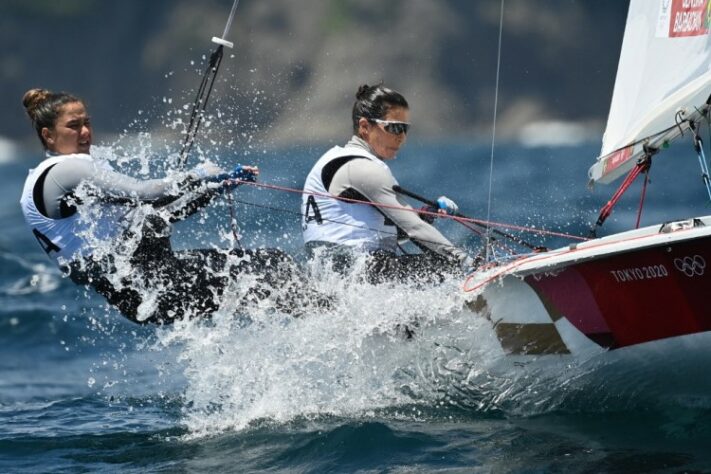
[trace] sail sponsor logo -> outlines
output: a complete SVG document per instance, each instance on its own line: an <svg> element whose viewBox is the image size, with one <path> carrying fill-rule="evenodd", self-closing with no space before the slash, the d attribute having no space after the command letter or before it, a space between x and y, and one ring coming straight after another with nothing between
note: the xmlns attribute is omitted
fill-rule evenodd
<svg viewBox="0 0 711 474"><path fill-rule="evenodd" d="M630 146L611 153L605 161L603 172L603 176L611 172L617 168L631 157L633 149L633 146Z"/></svg>
<svg viewBox="0 0 711 474"><path fill-rule="evenodd" d="M616 270L610 270L610 274L612 275L616 282L621 283L655 279L668 277L669 273L664 264L658 264L660 265L655 265L639 267L634 267Z"/></svg>
<svg viewBox="0 0 711 474"><path fill-rule="evenodd" d="M708 34L711 17L711 0L662 0L660 10L659 19L657 25L657 36L670 38L696 36Z"/></svg>
<svg viewBox="0 0 711 474"><path fill-rule="evenodd" d="M699 255L694 255L693 257L689 256L681 258L676 258L674 261L675 268L689 277L703 276L705 271L706 265L705 259Z"/></svg>

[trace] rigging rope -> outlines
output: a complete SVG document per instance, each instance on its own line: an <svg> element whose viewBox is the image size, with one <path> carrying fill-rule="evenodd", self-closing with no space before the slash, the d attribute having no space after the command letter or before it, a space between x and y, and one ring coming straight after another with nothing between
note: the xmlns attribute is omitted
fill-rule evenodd
<svg viewBox="0 0 711 474"><path fill-rule="evenodd" d="M213 37L212 42L218 45L211 55L197 92L191 111L188 126L185 132L185 138L179 155L177 167L180 171L185 167L189 153L194 143L202 121L205 115L206 108L220 67L224 52L224 47L232 48L234 44L226 39L228 33L231 27L239 0L234 1L221 38ZM233 247L241 249L237 221L232 201L232 194L229 190L226 195L230 210L230 226L233 237Z"/></svg>
<svg viewBox="0 0 711 474"><path fill-rule="evenodd" d="M496 129L498 102L500 79L500 73L502 42L503 22L504 8L504 0L501 0L500 9L499 29L496 72L494 104L492 131L492 138L490 160L490 168L487 207L487 222L491 217L491 207L492 199L493 177L494 155L496 136ZM485 244L485 261L488 261L490 256L490 249L491 231L487 228Z"/></svg>
<svg viewBox="0 0 711 474"><path fill-rule="evenodd" d="M701 168L702 178L711 202L711 180L709 175L709 171L703 146L703 142L698 131L696 126L692 123L689 125L693 135L693 144L698 157L698 160Z"/></svg>
<svg viewBox="0 0 711 474"><path fill-rule="evenodd" d="M226 40L227 34L231 26L239 0L234 0L223 34L221 38L213 37L212 42L218 45L214 52L211 54L208 65L204 73L193 104L190 116L190 120L185 135L185 139L179 155L178 164L178 169L183 169L186 164L189 152L193 145L205 112L221 63L225 46L232 48L234 44Z"/></svg>
<svg viewBox="0 0 711 474"><path fill-rule="evenodd" d="M635 228L639 228L647 188L649 181L649 170L651 166L651 157L659 150L649 147L645 144L643 148L644 155L640 157L623 182L607 204L602 208L596 223L590 228L590 237L595 237L597 228L601 226L611 213L612 209L637 176L641 173L645 173L645 178L642 190ZM682 118L682 114L680 110L675 116L675 124L659 132L654 133L633 142L598 158L599 161L624 149L630 148L642 143L647 143L654 138L663 136L675 128L679 128L679 134L683 137L684 123L692 133L693 145L698 157L702 179L711 202L711 178L703 146L703 142L699 133L697 124L694 120ZM708 109L701 110L697 108L696 110L702 118L705 118L710 127L708 116Z"/></svg>
<svg viewBox="0 0 711 474"><path fill-rule="evenodd" d="M664 135L668 133L672 130L676 128L681 128L683 122L693 123L688 120L684 120L657 132L653 133L622 146L604 155L598 157L595 161L599 161L604 159L628 148L632 147L652 141L654 139Z"/></svg>
<svg viewBox="0 0 711 474"><path fill-rule="evenodd" d="M396 184L392 189L397 193L410 197L423 203L437 210L438 206L436 202L419 195L413 192L403 188ZM506 238L516 243L535 251L543 251L545 248L531 244L513 235L495 229L491 231L499 236ZM479 235L483 235L483 232L471 226L467 225L461 221L457 221L463 226ZM466 218L467 216L459 212L455 212L453 215L457 217ZM497 240L493 237L489 237L489 243L491 244ZM485 231L489 230L485 226L481 226Z"/></svg>
<svg viewBox="0 0 711 474"><path fill-rule="evenodd" d="M411 207L407 207L377 203L350 198L336 196L326 193L311 192L285 186L263 183L239 180L231 180L232 184L239 185L245 184L254 187L273 190L296 194L332 199L354 204L372 206L388 209L401 210L436 217L442 219L449 219L461 223L470 223L482 226L487 226L532 233L534 234L565 238L572 240L583 241L589 240L588 238L565 233L505 223L484 220L467 217L455 216L417 209ZM278 210L278 209L265 206L256 206ZM295 213L295 211L282 210L282 211ZM304 216L300 211L297 215Z"/></svg>
<svg viewBox="0 0 711 474"><path fill-rule="evenodd" d="M622 196L641 172L646 172L651 165L652 150L646 150L646 154L638 160L634 168L629 173L615 193L607 203L600 211L597 221L590 230L590 236L595 238L597 229L601 226L610 215L614 207Z"/></svg>
<svg viewBox="0 0 711 474"><path fill-rule="evenodd" d="M178 165L178 169L183 169L187 162L188 155L193 145L206 110L207 105L221 62L223 55L223 45L219 45L215 51L211 54L208 66L204 74L191 110L190 119L185 135L185 139L182 146L179 156Z"/></svg>
<svg viewBox="0 0 711 474"><path fill-rule="evenodd" d="M636 224L635 229L639 229L641 218L644 203L646 195L646 192L649 181L649 174L650 168L649 165L645 171L645 177L642 189L640 201L637 216Z"/></svg>
<svg viewBox="0 0 711 474"><path fill-rule="evenodd" d="M301 217L306 217L304 213L283 208L236 199L235 202L258 208L289 214ZM322 216L321 220L358 229L376 231L382 234L390 235L396 237L400 234L397 231L393 232L372 228L366 225L355 224L334 219L324 218ZM413 209L402 208L402 210L414 211L423 214L427 214L434 215L438 217L446 217L441 214ZM511 255L517 255L513 249L499 242L499 245L505 249ZM419 242L439 245L440 243L422 239L417 239ZM473 232L482 235L478 229L464 225ZM359 200L354 203L371 205L371 203L366 203ZM398 242L398 246L404 254L408 253L401 248Z"/></svg>

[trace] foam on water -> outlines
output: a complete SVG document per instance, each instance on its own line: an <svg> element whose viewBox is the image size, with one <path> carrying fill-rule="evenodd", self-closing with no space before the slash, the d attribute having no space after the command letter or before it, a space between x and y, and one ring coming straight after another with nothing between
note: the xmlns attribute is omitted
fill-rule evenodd
<svg viewBox="0 0 711 474"><path fill-rule="evenodd" d="M598 365L582 358L549 358L520 360L504 356L489 321L464 307L466 294L460 290L461 278L451 278L440 285L392 284L370 285L352 275L346 278L312 266L311 273L318 276L319 290L332 296L333 307L326 310L313 310L297 318L280 313L266 303L239 317L223 312L208 321L186 321L160 329L154 350L174 349L184 367L185 380L183 420L192 436L202 436L230 430L240 430L265 422L284 423L305 417L335 416L353 418L367 418L383 410L401 414L403 407L420 407L423 411L461 409L478 413L490 412L531 415L557 409L590 384L589 375Z"/></svg>
<svg viewBox="0 0 711 474"><path fill-rule="evenodd" d="M711 356L707 336L674 339L623 350L573 356L510 357L503 354L489 320L463 307L465 297L455 277L436 287L403 284L369 285L355 278L339 278L335 274L319 280L320 289L333 295L334 307L324 311L314 311L296 318L278 312L266 305L241 317L221 313L208 322L195 320L160 329L155 349L174 348L185 368L183 421L192 437L248 428L266 422L285 423L306 417L335 416L359 419L390 412L401 416L405 407L421 407L411 414L415 419L423 412L448 414L453 410L475 413L497 413L527 417L554 412L599 413L680 406L711 408L708 384L690 383L704 376L701 362ZM415 337L409 338L405 329L413 331Z"/></svg>
<svg viewBox="0 0 711 474"><path fill-rule="evenodd" d="M280 313L264 301L259 308L250 308L248 314L238 317L222 312L209 322L197 321L183 322L161 330L158 344L165 346L180 345L180 358L187 366L185 373L188 383L185 393L185 422L192 432L201 433L243 428L258 420L286 421L302 416L330 414L347 416L378 408L394 406L412 402L411 396L402 387L414 379L419 343L407 339L404 326L425 325L446 313L457 302L441 295L445 288L417 289L390 285L374 286L333 276L329 289L334 306L327 310L313 310L297 318Z"/></svg>

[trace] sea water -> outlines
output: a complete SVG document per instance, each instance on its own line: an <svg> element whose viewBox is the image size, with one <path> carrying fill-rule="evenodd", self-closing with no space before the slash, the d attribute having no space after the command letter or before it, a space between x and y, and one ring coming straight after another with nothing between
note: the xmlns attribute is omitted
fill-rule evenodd
<svg viewBox="0 0 711 474"><path fill-rule="evenodd" d="M314 285L334 299L332 307L293 318L267 306L251 308L249 314L218 313L210 321L194 320L163 327L134 325L106 306L101 298L72 284L53 267L23 223L18 200L27 169L38 161L31 153L21 151L0 161L0 222L0 472L239 472L260 470L298 472L409 471L502 472L675 472L710 470L711 404L703 335L692 358L682 345L603 361L596 359L523 362L500 360L487 320L463 311L462 279L454 277L435 287L402 283L374 286L312 266ZM596 143L558 148L527 148L504 144L497 146L492 175L488 145L463 141L442 143L409 143L391 166L403 187L432 198L446 193L468 216L583 236L614 189L611 185L586 189L586 172L598 150ZM243 186L233 194L242 245L280 247L302 261L298 193ZM642 225L710 214L692 145L685 144L654 160ZM225 166L238 161L260 165L262 183L298 189L311 165L329 144L298 148L257 150L246 156L224 150L212 158ZM205 214L176 225L173 241L176 248L231 246L228 205L220 199ZM615 210L601 235L633 227L641 188L637 183ZM450 239L475 253L480 247L479 237L457 223L444 221L439 226ZM116 159L115 166L141 176L150 174L161 153L148 153L135 159ZM566 238L517 234L539 245L566 245ZM416 336L409 338L404 327L412 328ZM102 152L116 158L110 147Z"/></svg>

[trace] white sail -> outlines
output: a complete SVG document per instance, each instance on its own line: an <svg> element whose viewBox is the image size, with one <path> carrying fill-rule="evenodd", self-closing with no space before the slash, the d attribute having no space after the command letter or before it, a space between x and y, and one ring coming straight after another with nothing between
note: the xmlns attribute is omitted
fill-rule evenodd
<svg viewBox="0 0 711 474"><path fill-rule="evenodd" d="M617 178L634 166L636 159L643 151L643 143L633 144L638 141L669 129L669 133L658 136L648 144L657 146L680 132L675 127L677 112L682 111L685 117L698 114L697 109L704 107L711 94L711 39L709 24L711 17L711 0L631 0L628 15L611 107L600 156L589 172L591 180L606 183Z"/></svg>

